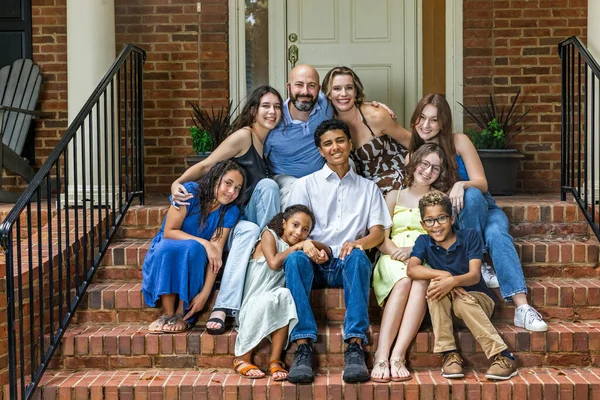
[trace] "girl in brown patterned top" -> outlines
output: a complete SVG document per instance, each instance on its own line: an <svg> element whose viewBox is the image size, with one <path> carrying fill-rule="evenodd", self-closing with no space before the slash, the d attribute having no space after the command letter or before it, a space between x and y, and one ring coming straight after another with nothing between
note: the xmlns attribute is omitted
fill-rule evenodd
<svg viewBox="0 0 600 400"><path fill-rule="evenodd" d="M359 78L349 67L335 67L328 72L323 81L322 90L331 102L334 108L336 117L349 124L353 148L352 157L360 174L377 184L385 196L389 191L400 189L403 178L405 160L410 142L411 134L396 121L384 110L364 103L365 96L363 86Z"/></svg>

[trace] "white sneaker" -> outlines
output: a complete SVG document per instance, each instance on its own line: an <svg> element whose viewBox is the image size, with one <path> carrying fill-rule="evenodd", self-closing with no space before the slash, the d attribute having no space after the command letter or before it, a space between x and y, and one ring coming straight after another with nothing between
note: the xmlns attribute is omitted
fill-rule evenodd
<svg viewBox="0 0 600 400"><path fill-rule="evenodd" d="M515 312L514 321L514 325L518 327L524 328L529 331L540 332L544 332L548 330L548 326L541 316L531 305L525 304L516 308Z"/></svg>
<svg viewBox="0 0 600 400"><path fill-rule="evenodd" d="M481 268L481 273L485 283L488 288L499 288L499 284L498 279L495 272L491 266L485 262L483 262Z"/></svg>

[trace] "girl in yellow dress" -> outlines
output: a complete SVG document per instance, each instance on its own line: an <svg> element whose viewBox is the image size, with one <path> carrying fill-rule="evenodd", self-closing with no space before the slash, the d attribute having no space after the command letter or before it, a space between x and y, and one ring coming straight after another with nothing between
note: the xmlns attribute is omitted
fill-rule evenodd
<svg viewBox="0 0 600 400"><path fill-rule="evenodd" d="M433 144L425 144L412 154L406 168L403 190L392 190L385 198L393 220L393 227L386 233L386 238L379 248L382 254L375 267L373 275L373 287L379 305L384 307L378 343L371 380L377 382L402 381L412 379L405 366L406 352L417 332L424 316L426 308L427 281L413 281L407 277L406 266L413 246L418 236L427 233L421 228L418 202L429 190L436 189L446 192L451 185L448 177L447 159L440 146ZM395 347L391 348L395 338Z"/></svg>

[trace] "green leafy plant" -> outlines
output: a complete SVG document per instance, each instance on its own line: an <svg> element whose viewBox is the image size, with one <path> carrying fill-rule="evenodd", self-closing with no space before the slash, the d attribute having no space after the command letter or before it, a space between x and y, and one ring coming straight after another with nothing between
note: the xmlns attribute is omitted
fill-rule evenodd
<svg viewBox="0 0 600 400"><path fill-rule="evenodd" d="M206 130L202 130L196 126L192 126L190 129L190 133L192 140L192 145L193 149L196 154L202 154L210 152L213 150L213 141L211 135Z"/></svg>
<svg viewBox="0 0 600 400"><path fill-rule="evenodd" d="M237 107L232 110L232 102L228 103L227 107L221 107L217 109L211 107L210 111L201 108L190 101L188 101L192 108L191 117L195 126L191 127L190 131L192 138L192 145L196 153L201 153L213 151L226 138L231 126L232 116Z"/></svg>
<svg viewBox="0 0 600 400"><path fill-rule="evenodd" d="M461 103L459 103L468 118L472 121L479 127L479 131L471 128L467 128L466 132L470 137L476 149L505 149L514 138L530 126L524 126L520 123L531 110L527 110L522 114L517 112L521 105L518 100L521 90L519 89L509 106L498 107L493 94L489 94L489 100L482 104L478 103L474 111Z"/></svg>

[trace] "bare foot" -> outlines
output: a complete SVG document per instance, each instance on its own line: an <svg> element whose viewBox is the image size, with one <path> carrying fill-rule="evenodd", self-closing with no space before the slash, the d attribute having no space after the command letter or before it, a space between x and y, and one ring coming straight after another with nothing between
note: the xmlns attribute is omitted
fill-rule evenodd
<svg viewBox="0 0 600 400"><path fill-rule="evenodd" d="M234 359L233 363L235 371L244 377L255 378L263 377L266 375L261 370L250 362L245 360L239 359ZM243 370L248 367L255 367L249 369L245 371Z"/></svg>
<svg viewBox="0 0 600 400"><path fill-rule="evenodd" d="M371 380L377 382L390 382L390 369L389 364L387 360L378 360L380 361L375 361L371 375Z"/></svg>
<svg viewBox="0 0 600 400"><path fill-rule="evenodd" d="M190 327L189 323L183 319L180 314L175 314L163 327L163 332L172 333L176 333L183 332L189 329Z"/></svg>
<svg viewBox="0 0 600 400"><path fill-rule="evenodd" d="M405 365L406 360L398 358L391 358L390 361L391 366L390 368L391 372L392 380L400 381L407 380L411 379L411 376Z"/></svg>
<svg viewBox="0 0 600 400"><path fill-rule="evenodd" d="M214 321L207 322L206 327L209 329L216 330L221 329L222 326L224 326L224 323L226 317L226 313L223 311L213 311L210 316L209 320L214 318L224 322L218 322Z"/></svg>
<svg viewBox="0 0 600 400"><path fill-rule="evenodd" d="M158 333L163 331L163 328L170 318L172 318L172 315L170 315L164 314L156 320L149 325L148 329L150 333Z"/></svg>

